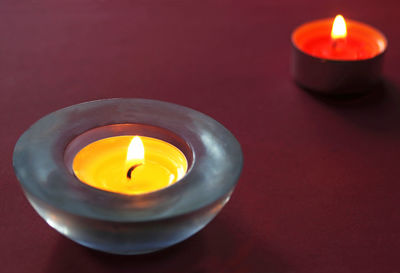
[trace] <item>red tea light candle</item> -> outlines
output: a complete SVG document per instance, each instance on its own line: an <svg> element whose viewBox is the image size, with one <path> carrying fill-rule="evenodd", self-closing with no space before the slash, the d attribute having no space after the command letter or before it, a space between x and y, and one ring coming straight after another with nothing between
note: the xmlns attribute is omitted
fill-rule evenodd
<svg viewBox="0 0 400 273"><path fill-rule="evenodd" d="M350 20L345 20L340 14L334 19L326 19L313 21L302 25L295 29L292 35L293 54L292 73L295 81L301 86L310 90L330 94L359 93L367 91L379 81L381 77L381 70L383 58L387 45L387 41L384 35L378 30L368 25L358 22Z"/></svg>

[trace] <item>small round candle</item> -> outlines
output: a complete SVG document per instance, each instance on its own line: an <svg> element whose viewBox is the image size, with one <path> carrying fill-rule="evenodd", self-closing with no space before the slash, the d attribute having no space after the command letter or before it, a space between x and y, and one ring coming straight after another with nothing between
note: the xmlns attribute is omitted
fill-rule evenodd
<svg viewBox="0 0 400 273"><path fill-rule="evenodd" d="M149 137L127 136L116 136L99 140L91 143L78 152L73 161L73 171L80 181L98 189L125 194L140 194L155 191L171 185L176 182L184 176L187 170L188 164L185 156L180 150L171 144L161 140Z"/></svg>
<svg viewBox="0 0 400 273"><path fill-rule="evenodd" d="M386 39L379 31L365 24L350 20L345 21L341 15L337 15L335 19L327 19L314 21L303 25L294 33L293 38L294 43L301 50L315 57L336 60L358 60L371 58L381 53L386 48Z"/></svg>
<svg viewBox="0 0 400 273"><path fill-rule="evenodd" d="M295 29L292 34L293 56L292 73L296 82L301 86L311 90L326 93L358 93L366 91L371 86L379 82L381 70L383 54L387 46L387 41L384 35L378 30L370 26L363 23L350 20L345 20L340 14L334 18L313 21L304 24Z"/></svg>

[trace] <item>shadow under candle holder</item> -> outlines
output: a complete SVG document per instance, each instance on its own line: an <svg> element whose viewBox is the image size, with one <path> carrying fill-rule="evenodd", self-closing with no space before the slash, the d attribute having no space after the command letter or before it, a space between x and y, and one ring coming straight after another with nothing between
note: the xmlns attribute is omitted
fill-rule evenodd
<svg viewBox="0 0 400 273"><path fill-rule="evenodd" d="M383 79L381 82L368 92L361 94L354 95L326 96L318 93L308 92L315 99L323 103L338 114L359 127L365 130L371 130L378 131L381 133L400 131L400 88L393 82L389 79Z"/></svg>

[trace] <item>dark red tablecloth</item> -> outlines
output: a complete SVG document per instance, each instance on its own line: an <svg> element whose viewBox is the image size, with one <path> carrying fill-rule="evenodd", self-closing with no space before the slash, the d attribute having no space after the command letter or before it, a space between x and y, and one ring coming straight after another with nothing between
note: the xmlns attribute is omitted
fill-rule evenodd
<svg viewBox="0 0 400 273"><path fill-rule="evenodd" d="M317 273L400 273L400 40L399 19L400 3L396 0L349 1L289 0L228 0L181 1L177 0L36 0L26 1L2 0L0 4L0 195L0 271L5 273L96 272L170 272ZM237 188L230 202L213 222L195 236L176 246L154 254L124 257L105 254L84 248L65 238L49 227L32 209L23 195L12 169L12 152L18 137L37 119L55 110L84 101L113 97L138 97L163 100L187 106L210 115L232 131L243 147L245 165ZM333 16L339 12L350 18L374 25L387 35L389 43L384 72L384 84L366 96L344 99L322 98L303 91L292 82L290 75L290 33L298 24L314 19Z"/></svg>

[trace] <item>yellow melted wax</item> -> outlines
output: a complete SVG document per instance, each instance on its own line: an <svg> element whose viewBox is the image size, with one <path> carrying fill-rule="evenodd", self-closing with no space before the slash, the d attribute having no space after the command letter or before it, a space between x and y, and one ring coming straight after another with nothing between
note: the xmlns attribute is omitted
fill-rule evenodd
<svg viewBox="0 0 400 273"><path fill-rule="evenodd" d="M144 149L144 159L138 160L127 160L127 150L134 136L117 136L99 140L88 145L78 152L73 161L73 171L80 181L94 187L102 190L125 194L140 194L159 190L173 184L183 177L187 171L188 165L186 158L182 152L174 146L162 140L148 137L140 137L143 143ZM131 178L128 178L128 170L134 165L138 165L131 173Z"/></svg>

